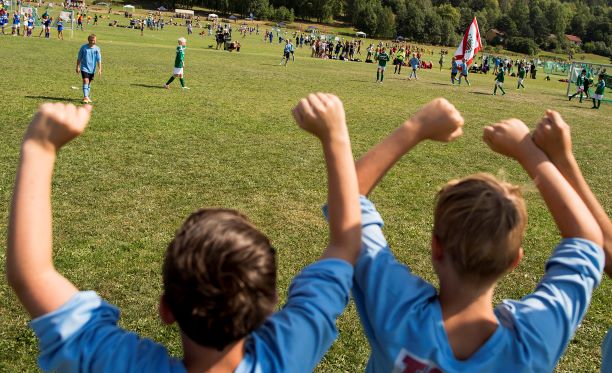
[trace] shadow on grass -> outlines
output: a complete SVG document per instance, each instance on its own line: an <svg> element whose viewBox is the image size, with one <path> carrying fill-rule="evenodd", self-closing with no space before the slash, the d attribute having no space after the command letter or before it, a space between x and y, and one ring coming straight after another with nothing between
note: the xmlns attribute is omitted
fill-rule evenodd
<svg viewBox="0 0 612 373"><path fill-rule="evenodd" d="M492 93L486 92L471 91L468 93L473 94L489 96L492 96ZM501 93L500 94L501 96Z"/></svg>
<svg viewBox="0 0 612 373"><path fill-rule="evenodd" d="M41 96L24 96L25 98L34 99L39 99L53 101L71 102L74 103L80 103L81 101L80 99L72 98L61 97Z"/></svg>
<svg viewBox="0 0 612 373"><path fill-rule="evenodd" d="M132 83L131 86L134 86L146 88L163 89L164 89L163 85L157 84L159 85L146 84L136 83Z"/></svg>

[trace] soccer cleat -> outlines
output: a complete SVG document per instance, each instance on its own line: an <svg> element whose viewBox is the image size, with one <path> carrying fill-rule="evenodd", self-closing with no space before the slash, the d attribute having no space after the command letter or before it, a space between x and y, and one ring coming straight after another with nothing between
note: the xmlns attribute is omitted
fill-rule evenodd
<svg viewBox="0 0 612 373"><path fill-rule="evenodd" d="M169 85L165 84L164 83L163 88L168 89L170 88Z"/></svg>
<svg viewBox="0 0 612 373"><path fill-rule="evenodd" d="M186 87L182 87L182 89L189 90L190 90L190 88L185 86Z"/></svg>
<svg viewBox="0 0 612 373"><path fill-rule="evenodd" d="M84 98L83 98L82 102L86 104L89 104L93 102L87 97L86 97Z"/></svg>

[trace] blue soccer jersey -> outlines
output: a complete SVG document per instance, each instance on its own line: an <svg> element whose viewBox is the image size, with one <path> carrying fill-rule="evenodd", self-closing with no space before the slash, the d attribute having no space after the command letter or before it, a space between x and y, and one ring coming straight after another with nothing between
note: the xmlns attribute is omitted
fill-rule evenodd
<svg viewBox="0 0 612 373"><path fill-rule="evenodd" d="M545 275L532 293L520 300L505 300L494 309L499 325L491 337L467 360L456 359L450 346L444 327L440 304L435 287L412 273L408 267L398 262L393 256L382 232L383 220L372 203L362 196L362 252L355 268L353 295L360 318L371 347L371 354L366 371L371 372L540 372L552 372L586 312L594 289L601 280L604 262L603 250L592 242L582 239L563 239L547 262Z"/></svg>
<svg viewBox="0 0 612 373"><path fill-rule="evenodd" d="M95 73L96 65L97 62L101 62L101 55L100 48L96 45L90 48L88 44L84 44L80 49L78 53L78 59L81 64L81 70L86 73L93 74Z"/></svg>
<svg viewBox="0 0 612 373"><path fill-rule="evenodd" d="M601 373L608 373L612 372L612 327L608 332L604 340L602 347L602 356Z"/></svg>
<svg viewBox="0 0 612 373"><path fill-rule="evenodd" d="M353 265L338 259L323 259L307 267L295 277L289 289L287 301L282 309L267 319L264 324L248 336L245 343L245 356L235 371L239 373L284 372L311 372L337 337L336 320L348 303L353 274ZM150 340L142 338L117 326L120 314L118 309L102 300L94 291L79 293L57 310L34 320L30 324L40 341L39 365L45 371L84 372L187 372L182 361L170 356L165 347Z"/></svg>
<svg viewBox="0 0 612 373"><path fill-rule="evenodd" d="M13 25L19 25L20 23L20 15L16 14L13 17Z"/></svg>

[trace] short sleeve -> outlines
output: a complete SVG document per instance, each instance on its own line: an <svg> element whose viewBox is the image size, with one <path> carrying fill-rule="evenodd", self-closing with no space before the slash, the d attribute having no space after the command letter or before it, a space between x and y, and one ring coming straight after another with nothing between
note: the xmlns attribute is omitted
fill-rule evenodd
<svg viewBox="0 0 612 373"><path fill-rule="evenodd" d="M170 357L163 346L124 330L117 326L120 314L117 308L103 301L95 292L87 291L78 293L59 309L31 321L30 325L39 339L40 356L38 362L43 371L71 372L129 372L133 371L186 372L181 361Z"/></svg>
<svg viewBox="0 0 612 373"><path fill-rule="evenodd" d="M83 61L83 57L85 56L83 56L84 50L82 46L79 50L77 57L78 61Z"/></svg>
<svg viewBox="0 0 612 373"><path fill-rule="evenodd" d="M256 362L264 372L312 372L337 337L336 320L349 301L353 272L352 264L339 259L323 259L305 268L305 269L295 277L289 289L287 301L283 309L271 316L254 334L257 355Z"/></svg>
<svg viewBox="0 0 612 373"><path fill-rule="evenodd" d="M495 309L501 322L515 333L528 352L534 354L553 369L586 314L594 289L600 284L604 263L604 254L602 248L590 241L582 239L571 238L562 240L546 264L544 276L533 293L518 301L505 301Z"/></svg>
<svg viewBox="0 0 612 373"><path fill-rule="evenodd" d="M101 62L102 60L101 56L101 52L99 48L97 48L96 51L96 58L97 62Z"/></svg>

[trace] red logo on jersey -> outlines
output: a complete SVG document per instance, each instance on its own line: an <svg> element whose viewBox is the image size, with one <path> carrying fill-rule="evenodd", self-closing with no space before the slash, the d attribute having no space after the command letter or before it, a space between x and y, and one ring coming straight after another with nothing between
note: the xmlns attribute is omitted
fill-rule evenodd
<svg viewBox="0 0 612 373"><path fill-rule="evenodd" d="M441 369L437 367L435 363L424 359L421 359L411 354L403 348L396 359L394 373L444 373Z"/></svg>

